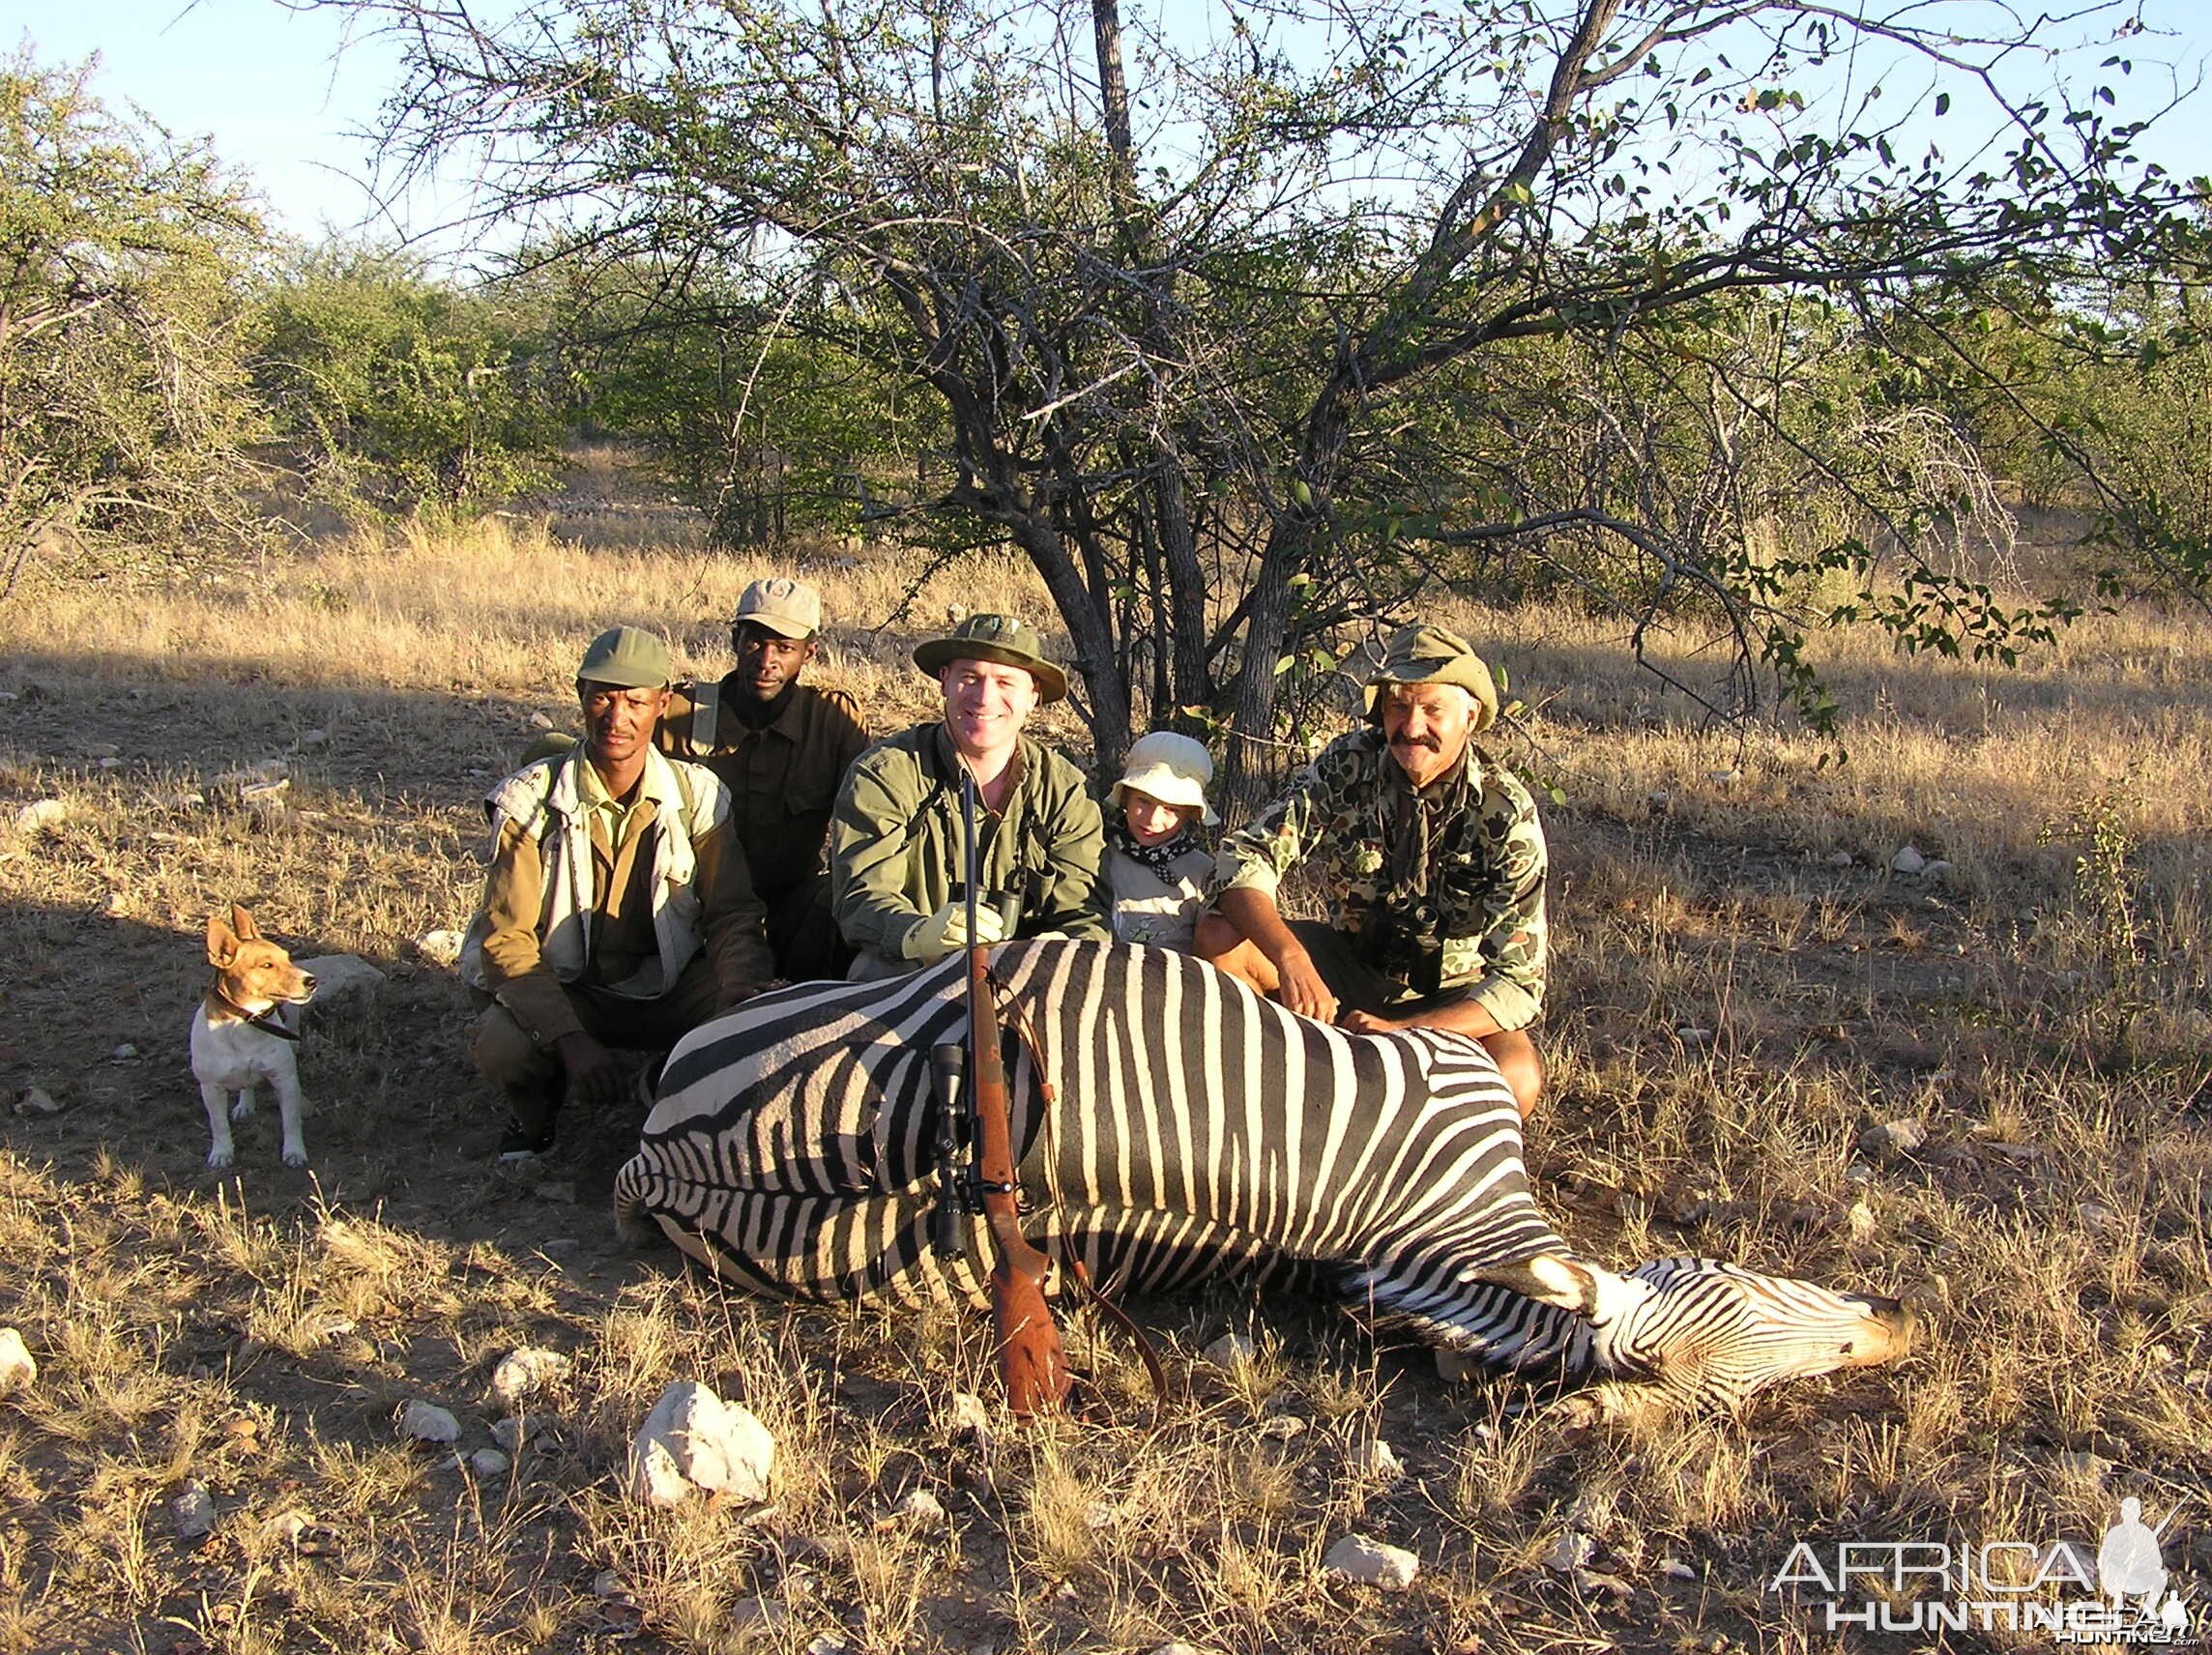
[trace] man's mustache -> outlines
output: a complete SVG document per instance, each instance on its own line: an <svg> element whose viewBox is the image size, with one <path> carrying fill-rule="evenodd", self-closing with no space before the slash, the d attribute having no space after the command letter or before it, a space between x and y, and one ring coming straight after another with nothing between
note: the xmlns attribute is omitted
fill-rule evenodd
<svg viewBox="0 0 2212 1655"><path fill-rule="evenodd" d="M1441 753L1441 740L1433 735L1402 733L1390 739L1391 747L1424 747L1433 752Z"/></svg>

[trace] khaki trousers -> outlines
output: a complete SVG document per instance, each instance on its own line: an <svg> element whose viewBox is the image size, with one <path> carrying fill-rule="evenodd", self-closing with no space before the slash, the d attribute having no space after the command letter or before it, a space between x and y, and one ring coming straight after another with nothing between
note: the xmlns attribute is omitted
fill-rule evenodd
<svg viewBox="0 0 2212 1655"><path fill-rule="evenodd" d="M564 985L564 993L585 1031L604 1046L621 1050L664 1051L720 1009L718 974L704 955L695 955L669 993L650 1001L617 996L598 986ZM565 1076L557 1049L533 1037L496 999L483 1011L473 1031L471 1051L480 1072L500 1092L519 1124L535 1131L552 1121L565 1090Z"/></svg>

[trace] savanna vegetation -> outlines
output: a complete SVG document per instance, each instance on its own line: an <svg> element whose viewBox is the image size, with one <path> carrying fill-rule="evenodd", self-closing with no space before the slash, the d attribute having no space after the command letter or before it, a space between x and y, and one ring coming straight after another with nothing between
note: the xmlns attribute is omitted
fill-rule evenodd
<svg viewBox="0 0 2212 1655"><path fill-rule="evenodd" d="M1796 1540L2095 1541L2125 1494L2163 1516L2177 1584L2212 1577L2199 1500L2212 1424L2210 789L2212 464L2202 186L2148 164L2173 50L2117 8L2030 22L1980 5L1845 15L1800 1L1245 8L1207 25L1099 0L999 7L580 0L476 13L419 0L331 0L404 41L387 163L470 156L491 249L466 271L374 245L294 246L259 221L247 173L103 102L97 73L18 53L0 73L0 755L4 1123L0 1305L44 1370L0 1407L0 1648L977 1651L1878 1648L1770 1582ZM982 1328L965 1315L786 1314L620 1247L603 1205L638 1115L596 1121L526 1176L491 1169L497 1123L464 1055L470 1004L432 938L474 907L480 796L566 701L577 647L615 621L660 628L686 668L717 673L735 593L771 569L819 581L830 618L822 665L888 732L927 710L905 652L955 607L1053 619L1080 692L1048 735L1106 767L1135 730L1172 720L1214 742L1234 814L1351 716L1363 650L1414 612L1461 625L1510 685L1500 748L1548 789L1557 979L1542 1033L1555 1087L1529 1141L1541 1197L1578 1246L1613 1265L1686 1251L1913 1298L1930 1335L1906 1366L1790 1390L1748 1417L1578 1429L1315 1311L1235 1296L1142 1307L1186 1390L1150 1434L1129 1352L1078 1336L1114 1420L975 1432L949 1399L992 1388ZM209 1175L184 1049L206 914L235 898L300 952L357 951L391 973L371 1008L326 1019L304 1055L314 1173L283 1171L267 1122L242 1128L237 1174ZM648 1513L619 1495L627 1433L672 1378L745 1401L785 1445L772 1506ZM489 1447L491 1366L523 1342L576 1357L496 1474L394 1438L407 1400L442 1401ZM1321 1554L1354 1528L1419 1553L1415 1587L1383 1595L1323 1580ZM213 1534L182 1542L167 1503L195 1482L214 1496ZM1256 1337L1258 1360L1222 1372L1196 1354L1225 1329ZM1950 1636L1949 1648L2039 1648L2001 1627Z"/></svg>

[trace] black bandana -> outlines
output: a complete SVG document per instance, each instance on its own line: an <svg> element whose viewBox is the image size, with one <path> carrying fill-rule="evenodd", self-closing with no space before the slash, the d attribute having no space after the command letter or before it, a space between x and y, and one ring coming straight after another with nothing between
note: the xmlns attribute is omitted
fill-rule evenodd
<svg viewBox="0 0 2212 1655"><path fill-rule="evenodd" d="M1164 841L1150 847L1140 843L1128 828L1125 817L1116 817L1109 829L1109 841L1112 846L1150 870L1164 884L1174 886L1179 883L1172 868L1174 862L1194 847L1186 828Z"/></svg>
<svg viewBox="0 0 2212 1655"><path fill-rule="evenodd" d="M1381 838L1388 850L1373 910L1360 934L1361 953L1380 970L1421 992L1436 992L1441 965L1441 905L1433 898L1436 854L1450 828L1473 802L1473 767L1466 753L1450 772L1417 791L1393 761L1394 782L1379 802Z"/></svg>

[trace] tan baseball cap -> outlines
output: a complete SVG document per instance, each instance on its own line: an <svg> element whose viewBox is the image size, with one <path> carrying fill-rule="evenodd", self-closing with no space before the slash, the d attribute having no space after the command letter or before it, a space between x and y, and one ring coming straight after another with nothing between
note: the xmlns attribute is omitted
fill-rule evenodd
<svg viewBox="0 0 2212 1655"><path fill-rule="evenodd" d="M813 636L821 628L822 609L819 593L810 585L794 579L777 577L753 581L743 590L731 622L733 626L749 622L786 638L799 639Z"/></svg>

